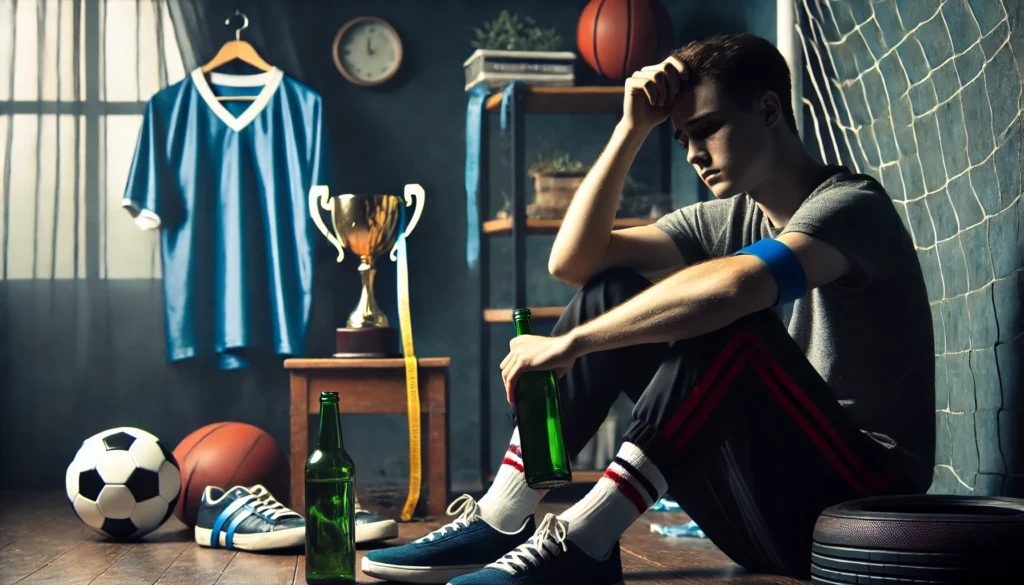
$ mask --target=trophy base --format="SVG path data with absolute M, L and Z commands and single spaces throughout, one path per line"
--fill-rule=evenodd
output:
M 332 356 L 336 358 L 390 358 L 399 357 L 398 342 L 398 331 L 391 327 L 369 327 L 365 328 L 336 328 L 336 351 Z

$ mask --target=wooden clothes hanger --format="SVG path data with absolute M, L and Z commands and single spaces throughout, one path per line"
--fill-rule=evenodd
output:
M 248 17 L 236 9 L 234 14 L 243 18 L 243 26 L 235 31 L 236 39 L 225 43 L 214 57 L 200 69 L 204 74 L 212 71 L 233 60 L 239 60 L 265 72 L 271 70 L 273 66 L 268 63 L 261 57 L 250 43 L 240 40 L 241 31 L 248 27 Z M 257 96 L 217 96 L 217 101 L 254 101 Z M 230 23 L 230 17 L 224 21 L 226 26 Z

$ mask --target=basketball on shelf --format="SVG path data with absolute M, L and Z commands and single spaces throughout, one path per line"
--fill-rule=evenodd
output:
M 138 539 L 159 527 L 168 519 L 178 500 L 181 484 L 179 469 L 173 454 L 153 435 L 141 429 L 130 427 L 120 427 L 101 432 L 83 441 L 66 473 L 66 492 L 74 512 L 83 523 L 102 535 L 119 540 Z
M 287 502 L 289 483 L 289 470 L 287 458 L 274 438 L 259 427 L 239 422 L 219 422 L 204 426 L 185 437 L 173 451 L 181 467 L 181 496 L 174 511 L 176 517 L 190 528 L 194 528 L 202 495 L 207 486 L 215 486 L 226 490 L 239 485 L 246 487 L 261 484 L 280 502 Z
M 669 56 L 674 47 L 673 26 L 666 10 L 658 0 L 591 0 L 581 13 L 577 29 L 577 46 L 582 57 L 598 74 L 615 81 L 623 81 L 644 66 L 656 64 Z

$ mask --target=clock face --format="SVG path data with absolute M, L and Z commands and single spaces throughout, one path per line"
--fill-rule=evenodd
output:
M 402 59 L 402 48 L 401 41 L 394 29 L 384 21 L 373 18 L 366 18 L 352 21 L 340 30 L 335 42 L 335 63 L 343 75 L 354 83 L 365 85 L 376 85 L 388 80 L 396 73 Z

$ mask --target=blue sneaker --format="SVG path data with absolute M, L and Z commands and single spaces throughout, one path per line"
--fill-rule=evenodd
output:
M 462 495 L 450 504 L 446 514 L 458 516 L 455 520 L 418 540 L 398 547 L 368 551 L 360 566 L 365 574 L 380 579 L 412 583 L 443 584 L 456 577 L 479 570 L 524 542 L 534 532 L 534 520 L 532 516 L 527 518 L 520 529 L 514 533 L 504 533 L 492 527 L 480 517 L 478 504 L 470 495 Z
M 197 544 L 204 547 L 251 551 L 262 551 L 303 546 L 305 537 L 305 522 L 302 516 L 278 502 L 264 486 L 257 485 L 248 487 L 236 486 L 228 490 L 210 485 L 204 490 L 199 509 L 194 534 Z
M 589 585 L 624 585 L 618 544 L 606 559 L 599 560 L 590 556 L 566 538 L 567 524 L 552 514 L 547 514 L 535 534 L 523 544 L 482 570 L 453 579 L 447 585 L 559 585 L 571 583 L 585 583 Z

